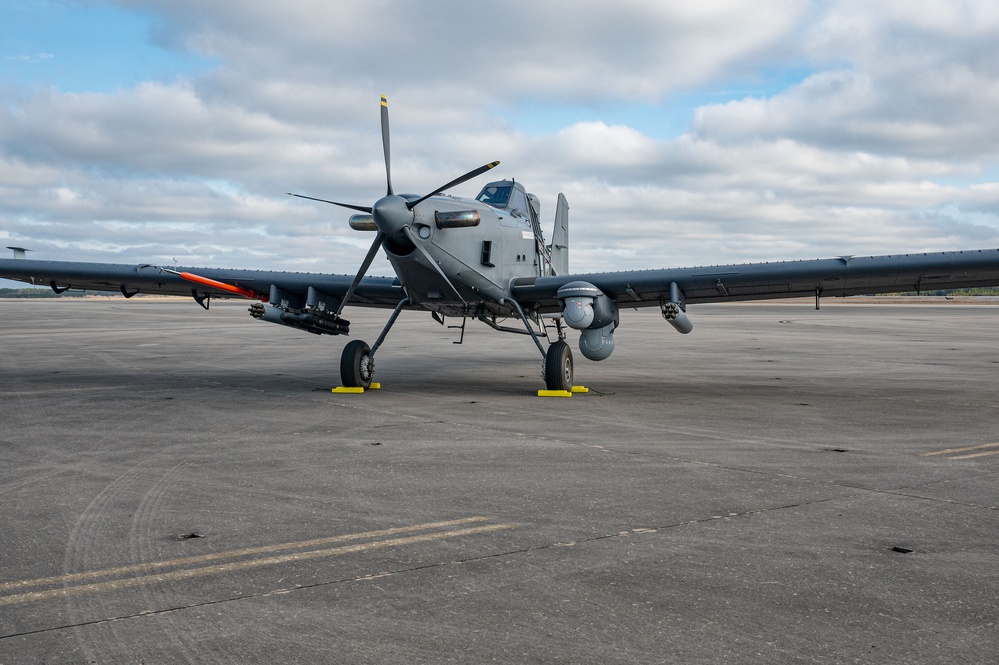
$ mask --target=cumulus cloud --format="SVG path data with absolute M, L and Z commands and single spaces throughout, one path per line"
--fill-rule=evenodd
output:
M 196 12 L 168 0 L 141 3 L 155 8 L 187 46 L 229 62 L 247 63 L 246 74 L 328 83 L 379 84 L 396 88 L 424 86 L 435 79 L 461 82 L 464 89 L 481 95 L 602 100 L 610 95 L 632 99 L 658 99 L 676 88 L 727 75 L 766 53 L 775 40 L 792 31 L 808 3 L 767 0 L 748 4 L 734 0 L 717 0 L 698 4 L 627 0 L 611 4 L 597 0 L 511 0 L 501 5 L 445 0 L 430 6 L 394 0 L 331 4 L 317 0 L 301 0 L 277 4 L 263 0 L 212 3 Z
M 927 2 L 917 8 L 905 3 L 869 3 L 847 1 L 833 3 L 803 34 L 801 51 L 816 63 L 828 63 L 828 67 L 810 76 L 800 84 L 772 97 L 744 99 L 698 109 L 694 125 L 696 134 L 722 141 L 768 138 L 793 138 L 834 150 L 857 150 L 957 160 L 994 161 L 999 154 L 999 120 L 992 111 L 999 101 L 999 12 L 988 3 Z

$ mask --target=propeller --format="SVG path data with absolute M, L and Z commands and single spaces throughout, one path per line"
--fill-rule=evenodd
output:
M 381 246 L 386 235 L 380 230 L 379 230 L 361 265 L 350 286 L 341 301 L 333 318 L 338 318 L 343 309 L 353 294 L 370 265 Z
M 381 107 L 380 115 L 381 125 L 381 129 L 387 185 L 386 196 L 394 195 L 391 178 L 390 140 L 388 106 L 386 96 L 382 94 L 380 103 Z
M 369 206 L 363 206 L 332 201 L 303 195 L 289 192 L 288 191 L 287 195 L 299 198 L 322 202 L 362 212 L 367 213 L 371 213 L 373 209 Z
M 456 179 L 451 181 L 428 194 L 413 201 L 407 202 L 407 207 L 411 210 L 420 203 L 431 197 L 476 177 L 497 166 L 500 162 L 494 161 L 471 171 Z
M 378 231 L 357 273 L 334 314 L 338 317 L 358 286 L 387 237 L 404 238 L 417 248 L 461 299 L 460 294 L 427 250 L 418 243 L 410 227 L 414 218 L 412 211 L 416 206 L 429 198 L 476 177 L 497 166 L 501 162 L 495 161 L 472 170 L 417 199 L 411 201 L 394 194 L 391 175 L 391 159 L 388 103 L 385 95 L 382 94 L 380 120 L 386 176 L 386 195 L 371 206 L 364 206 L 333 201 L 288 192 L 294 197 L 327 203 L 349 209 L 371 214 Z

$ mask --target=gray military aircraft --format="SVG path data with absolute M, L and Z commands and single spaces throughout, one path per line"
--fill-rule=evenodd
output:
M 348 223 L 354 230 L 375 232 L 373 241 L 355 276 L 244 270 L 30 260 L 16 247 L 14 259 L 0 260 L 0 277 L 49 286 L 58 293 L 70 289 L 119 291 L 127 298 L 139 292 L 190 296 L 207 311 L 211 298 L 244 297 L 258 301 L 248 309 L 254 318 L 316 334 L 348 335 L 351 324 L 341 316 L 346 305 L 394 309 L 373 345 L 354 339 L 342 349 L 340 372 L 344 387 L 369 388 L 375 373 L 374 356 L 403 309 L 426 310 L 442 325 L 446 316 L 462 317 L 461 331 L 469 317 L 500 331 L 529 335 L 542 356 L 542 373 L 548 391 L 570 391 L 573 385 L 573 356 L 566 338 L 566 327 L 580 331 L 578 349 L 588 360 L 608 359 L 614 348 L 614 332 L 620 323 L 619 307 L 658 306 L 667 322 L 683 335 L 693 330 L 686 306 L 693 303 L 815 296 L 817 308 L 820 297 L 999 285 L 999 249 L 714 266 L 706 267 L 572 274 L 568 268 L 568 202 L 559 194 L 551 243 L 547 243 L 540 227 L 540 202 L 517 181 L 488 182 L 474 200 L 442 193 L 494 168 L 498 161 L 481 166 L 423 196 L 393 193 L 388 107 L 384 95 L 381 100 L 381 126 L 387 186 L 386 195 L 369 207 L 298 195 L 356 211 Z M 370 277 L 365 274 L 378 251 L 384 250 L 397 277 Z M 513 316 L 520 325 L 503 324 Z

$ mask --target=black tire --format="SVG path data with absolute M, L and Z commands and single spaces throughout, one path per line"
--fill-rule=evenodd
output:
M 573 384 L 573 360 L 570 346 L 563 340 L 559 340 L 550 345 L 546 354 L 545 367 L 545 381 L 548 390 L 570 390 Z
M 340 365 L 341 380 L 345 387 L 361 387 L 366 389 L 370 387 L 374 371 L 373 363 L 370 356 L 370 348 L 366 343 L 360 340 L 352 340 L 343 348 Z

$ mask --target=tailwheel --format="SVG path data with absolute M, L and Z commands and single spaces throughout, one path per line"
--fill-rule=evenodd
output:
M 544 373 L 547 390 L 554 390 L 567 391 L 571 390 L 573 379 L 573 361 L 570 347 L 565 341 L 560 339 L 549 346 L 545 360 Z
M 369 346 L 361 340 L 352 340 L 344 348 L 342 352 L 340 366 L 341 381 L 345 387 L 354 387 L 369 388 L 374 372 L 374 365 Z

